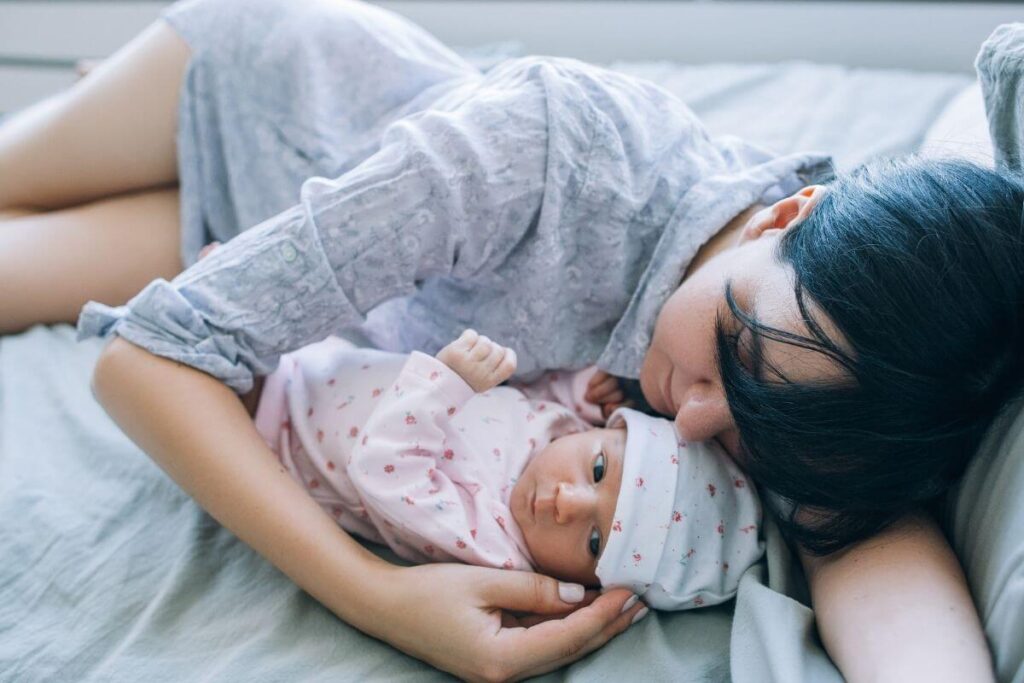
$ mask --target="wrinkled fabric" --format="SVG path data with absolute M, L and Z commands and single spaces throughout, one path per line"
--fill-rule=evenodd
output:
M 1002 24 L 983 43 L 974 62 L 978 74 L 994 149 L 996 164 L 1018 171 L 1022 170 L 1022 154 L 1024 150 L 1024 126 L 1021 118 L 1024 113 L 1024 89 L 1021 85 L 1021 77 L 1024 70 L 1024 23 Z
M 758 201 L 771 202 L 829 174 L 829 158 L 813 153 L 778 156 L 733 137 L 710 138 L 692 111 L 678 98 L 652 83 L 568 58 L 530 57 L 506 60 L 483 74 L 414 25 L 388 11 L 350 0 L 193 1 L 173 6 L 163 14 L 194 50 L 181 90 L 178 148 L 182 189 L 183 257 L 191 263 L 203 240 L 218 238 L 223 246 L 169 282 L 157 278 L 123 307 L 87 303 L 78 321 L 79 339 L 116 333 L 151 351 L 205 371 L 241 393 L 275 367 L 281 354 L 346 330 L 359 329 L 380 349 L 434 353 L 469 326 L 517 351 L 520 380 L 536 379 L 546 369 L 578 369 L 595 363 L 615 375 L 636 378 L 660 307 L 676 287 L 698 248 L 740 212 Z
M 763 512 L 753 485 L 715 441 L 688 442 L 680 438 L 672 421 L 620 406 L 608 419 L 609 428 L 626 428 L 627 434 L 620 488 L 610 533 L 595 570 L 603 587 L 628 587 L 652 608 L 663 610 L 684 610 L 720 604 L 735 597 L 741 577 L 763 557 L 764 547 L 760 532 Z
M 88 383 L 103 342 L 96 337 L 75 344 L 73 327 L 55 324 L 0 338 L 0 635 L 0 680 L 109 682 L 251 681 L 255 683 L 388 680 L 451 681 L 451 677 L 344 623 L 209 516 L 124 435 L 91 396 Z M 848 68 L 807 63 L 682 65 L 665 62 L 658 65 L 620 63 L 617 68 L 650 78 L 680 95 L 714 131 L 733 132 L 786 152 L 811 147 L 836 152 L 844 168 L 879 153 L 911 152 L 945 102 L 969 83 L 965 75 Z M 828 683 L 842 681 L 817 636 L 807 589 L 797 561 L 769 519 L 765 522 L 766 560 L 746 572 L 734 602 L 686 612 L 655 612 L 588 656 L 536 680 L 550 682 L 645 680 Z M 1018 507 L 1021 476 L 976 457 L 971 467 L 980 475 L 962 492 L 956 507 L 972 511 L 950 528 L 983 618 L 1001 680 L 1020 681 L 1020 611 L 1007 596 L 1021 593 L 1001 567 L 1019 567 L 1009 543 L 1021 517 L 1001 513 Z M 999 442 L 1005 464 L 1019 463 L 1024 440 Z M 785 99 L 765 102 L 764 92 L 786 92 Z M 388 549 L 373 545 L 374 550 L 395 561 Z
M 284 356 L 265 382 L 253 422 L 286 470 L 341 527 L 370 541 L 385 544 L 402 558 L 416 563 L 454 561 L 506 569 L 531 570 L 537 568 L 510 508 L 512 489 L 528 462 L 559 437 L 593 428 L 587 418 L 600 420 L 600 408 L 583 400 L 583 392 L 593 369 L 572 373 L 549 373 L 524 391 L 505 385 L 478 394 L 454 371 L 435 358 L 416 352 L 409 356 L 356 347 L 343 340 L 331 337 Z

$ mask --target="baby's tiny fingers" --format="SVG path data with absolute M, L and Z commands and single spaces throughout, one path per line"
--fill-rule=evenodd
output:
M 479 337 L 479 334 L 473 329 L 470 328 L 465 330 L 456 341 L 461 349 L 466 350 L 470 349 L 475 344 Z
M 494 343 L 491 351 L 486 359 L 486 363 L 495 368 L 497 368 L 511 349 L 500 344 Z
M 587 388 L 590 389 L 604 381 L 607 377 L 611 376 L 603 370 L 596 370 L 593 374 L 588 381 Z
M 475 344 L 471 350 L 471 356 L 474 361 L 482 361 L 488 357 L 492 350 L 492 342 L 488 337 L 481 335 L 477 339 Z
M 503 381 L 512 375 L 515 371 L 517 367 L 517 357 L 513 349 L 506 347 L 506 352 L 496 368 L 496 373 L 501 376 Z
M 602 416 L 606 419 L 617 409 L 627 404 L 619 402 L 620 403 L 606 403 L 602 404 L 601 408 Z
M 608 377 L 607 379 L 591 389 L 586 397 L 590 401 L 598 403 L 607 401 L 611 395 L 619 390 L 619 385 L 618 380 L 614 377 Z

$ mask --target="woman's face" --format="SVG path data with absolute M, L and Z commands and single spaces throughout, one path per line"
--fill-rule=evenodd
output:
M 811 186 L 756 213 L 746 221 L 737 237 L 719 245 L 710 257 L 696 263 L 659 313 L 650 345 L 639 374 L 643 394 L 652 407 L 667 416 L 673 416 L 681 437 L 696 441 L 716 439 L 734 459 L 740 454 L 740 438 L 726 400 L 716 360 L 715 319 L 722 314 L 726 333 L 741 332 L 737 342 L 741 361 L 746 361 L 745 349 L 752 336 L 732 314 L 725 300 L 725 283 L 731 282 L 732 294 L 740 308 L 765 325 L 806 336 L 810 332 L 801 319 L 796 299 L 792 269 L 775 261 L 774 251 L 784 231 L 799 223 L 825 191 L 821 186 Z M 764 339 L 762 343 L 763 366 L 775 366 L 792 381 L 818 378 L 838 372 L 820 353 Z M 816 320 L 831 339 L 839 341 L 833 325 L 808 301 Z

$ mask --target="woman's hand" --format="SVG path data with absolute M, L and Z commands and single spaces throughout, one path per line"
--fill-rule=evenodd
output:
M 584 399 L 601 407 L 602 416 L 606 419 L 618 408 L 626 404 L 624 394 L 619 383 L 619 378 L 609 374 L 601 370 L 597 370 L 588 383 Z
M 559 582 L 541 575 L 451 564 L 403 568 L 390 565 L 354 541 L 281 466 L 233 391 L 206 373 L 150 353 L 117 336 L 99 356 L 92 382 L 93 393 L 123 431 L 214 517 L 344 621 L 444 670 L 475 680 L 507 680 L 543 673 L 578 659 L 625 629 L 643 606 L 634 604 L 620 615 L 630 594 L 625 590 L 610 591 L 590 602 L 575 588 L 577 603 L 559 598 Z M 502 610 L 525 612 L 531 616 L 515 616 Z
M 544 575 L 455 564 L 430 564 L 410 567 L 396 567 L 381 578 L 378 599 L 386 602 L 373 612 L 373 623 L 364 630 L 413 656 L 464 679 L 490 681 L 516 680 L 541 674 L 569 664 L 601 646 L 626 629 L 639 614 L 646 615 L 646 608 L 625 589 L 616 589 L 599 596 L 593 591 L 585 596 L 581 586 L 565 584 Z M 565 601 L 558 595 L 561 584 L 563 596 L 579 602 Z

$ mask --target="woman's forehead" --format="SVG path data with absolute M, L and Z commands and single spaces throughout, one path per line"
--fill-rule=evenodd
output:
M 755 273 L 750 273 L 749 288 L 746 299 L 747 313 L 762 325 L 810 339 L 815 338 L 800 309 L 795 292 L 795 276 L 791 267 L 773 260 Z M 766 381 L 781 379 L 770 370 L 774 367 L 794 383 L 837 376 L 842 372 L 833 359 L 815 350 L 773 339 L 763 333 L 760 337 L 762 360 Z M 805 291 L 802 298 L 806 312 L 834 344 L 845 350 L 846 343 L 833 322 Z

